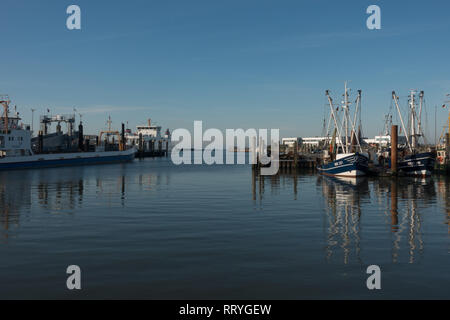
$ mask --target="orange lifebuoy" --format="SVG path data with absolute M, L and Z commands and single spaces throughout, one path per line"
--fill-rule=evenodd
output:
M 442 156 L 438 156 L 437 159 L 439 163 L 442 163 L 443 161 L 443 157 Z

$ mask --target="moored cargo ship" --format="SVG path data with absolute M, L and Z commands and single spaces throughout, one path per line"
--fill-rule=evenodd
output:
M 134 147 L 127 149 L 122 137 L 120 137 L 119 150 L 107 151 L 101 146 L 97 146 L 94 152 L 82 152 L 40 153 L 33 152 L 31 144 L 32 131 L 30 130 L 30 126 L 19 122 L 21 119 L 16 111 L 14 115 L 10 116 L 9 111 L 9 107 L 10 101 L 8 97 L 0 98 L 0 103 L 3 107 L 3 114 L 0 120 L 0 170 L 36 168 L 62 166 L 125 162 L 133 160 L 136 150 Z

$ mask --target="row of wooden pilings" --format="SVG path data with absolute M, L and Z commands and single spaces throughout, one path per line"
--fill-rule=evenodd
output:
M 272 161 L 278 161 L 279 167 L 280 172 L 292 172 L 298 170 L 312 170 L 314 171 L 317 167 L 317 163 L 316 159 L 303 158 L 299 156 L 297 142 L 294 142 L 293 153 L 286 156 L 284 156 L 279 159 Z M 256 159 L 256 163 L 252 164 L 252 169 L 255 170 L 262 168 L 260 167 L 270 166 L 270 163 L 265 165 L 261 163 L 259 158 L 257 155 Z
M 137 156 L 139 157 L 168 156 L 169 146 L 169 142 L 167 139 L 165 142 L 165 149 L 161 148 L 163 147 L 163 142 L 162 140 L 156 141 L 148 141 L 148 142 L 147 146 L 143 138 L 142 133 L 139 134 L 138 149 Z M 155 148 L 155 142 L 157 142 L 157 148 Z

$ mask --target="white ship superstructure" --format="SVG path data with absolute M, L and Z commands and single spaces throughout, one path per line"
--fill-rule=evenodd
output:
M 31 146 L 31 131 L 29 125 L 20 124 L 19 112 L 15 111 L 14 115 L 10 116 L 9 111 L 9 105 L 10 101 L 8 96 L 2 96 L 0 99 L 0 103 L 3 108 L 3 113 L 0 122 L 0 158 L 10 157 L 32 155 Z
M 75 165 L 88 164 L 110 163 L 130 161 L 134 159 L 134 155 L 136 151 L 134 147 L 127 149 L 122 142 L 120 150 L 110 151 L 103 151 L 100 145 L 94 152 L 76 152 L 54 153 L 34 153 L 31 147 L 31 134 L 30 126 L 19 122 L 21 119 L 16 111 L 14 115 L 10 116 L 9 111 L 10 99 L 6 96 L 0 98 L 0 103 L 3 108 L 3 113 L 0 119 L 0 170 L 20 169 Z
M 129 129 L 125 136 L 128 145 L 133 146 L 137 148 L 140 153 L 150 155 L 160 153 L 166 153 L 170 151 L 170 131 L 167 129 L 163 136 L 161 131 L 163 127 L 151 123 L 151 119 L 148 119 L 147 125 L 138 125 L 134 134 Z

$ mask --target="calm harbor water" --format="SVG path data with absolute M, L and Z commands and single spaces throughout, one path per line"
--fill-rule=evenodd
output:
M 285 174 L 263 177 L 254 176 L 248 165 L 208 166 L 204 165 L 174 166 L 168 158 L 139 160 L 126 164 L 20 171 L 0 172 L 0 298 L 89 298 L 214 299 L 416 298 L 450 298 L 450 180 L 437 177 L 425 179 L 403 178 L 396 180 L 384 179 L 338 180 L 311 174 Z M 73 264 L 80 265 L 82 272 L 82 291 L 66 290 L 66 267 Z M 382 273 L 382 290 L 371 291 L 366 288 L 366 267 L 373 264 L 380 265 Z

